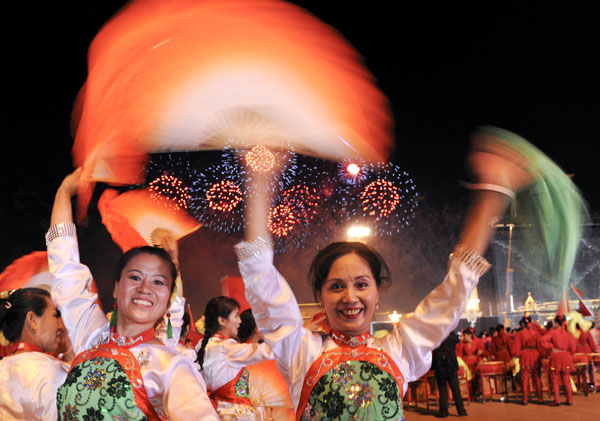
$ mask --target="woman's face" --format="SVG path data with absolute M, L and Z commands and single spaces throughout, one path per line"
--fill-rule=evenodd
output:
M 241 323 L 241 319 L 239 315 L 239 309 L 234 309 L 227 318 L 218 317 L 218 319 L 223 335 L 228 338 L 233 338 L 237 337 L 238 333 L 238 329 Z
M 61 336 L 62 328 L 61 330 L 62 324 L 60 320 L 60 315 L 55 305 L 51 299 L 46 297 L 47 305 L 41 316 L 35 316 L 36 322 L 35 337 L 36 343 L 42 350 L 44 352 L 54 353 L 61 343 L 62 335 Z
M 171 293 L 171 286 L 173 282 L 167 263 L 157 256 L 145 253 L 133 257 L 122 270 L 120 280 L 115 284 L 113 295 L 117 302 L 117 328 L 128 330 L 133 326 L 138 325 L 140 329 L 146 330 L 153 326 L 166 312 Z
M 351 253 L 342 256 L 334 261 L 319 294 L 321 304 L 325 311 L 330 327 L 344 334 L 351 335 L 359 335 L 368 331 L 379 299 L 379 288 L 368 264 L 365 260 L 356 254 Z

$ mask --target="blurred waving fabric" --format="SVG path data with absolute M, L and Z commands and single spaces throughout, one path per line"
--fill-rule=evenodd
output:
M 76 166 L 85 166 L 85 180 L 121 184 L 137 183 L 145 153 L 220 149 L 226 146 L 245 147 L 261 144 L 270 147 L 292 148 L 299 153 L 335 160 L 358 156 L 372 161 L 386 159 L 392 147 L 392 120 L 387 100 L 353 48 L 335 30 L 297 6 L 278 0 L 147 0 L 130 2 L 104 26 L 90 46 L 87 80 L 78 97 L 73 114 L 75 141 L 73 151 Z

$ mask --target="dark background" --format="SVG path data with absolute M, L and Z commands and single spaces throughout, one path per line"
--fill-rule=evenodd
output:
M 428 251 L 439 250 L 420 261 L 403 262 L 407 253 L 418 252 L 407 245 L 380 244 L 383 254 L 391 261 L 398 278 L 409 280 L 397 283 L 393 291 L 404 294 L 400 304 L 392 293 L 388 306 L 409 312 L 426 292 L 438 283 L 441 268 L 423 272 L 423 276 L 435 275 L 432 281 L 422 282 L 417 268 L 435 266 L 446 253 L 456 235 L 456 211 L 463 208 L 465 193 L 457 183 L 464 175 L 464 159 L 472 129 L 481 124 L 496 125 L 521 134 L 552 157 L 573 179 L 594 211 L 600 208 L 597 155 L 600 132 L 597 127 L 597 74 L 598 16 L 595 2 L 383 2 L 302 1 L 296 2 L 339 30 L 360 53 L 390 101 L 395 119 L 396 148 L 392 160 L 411 174 L 423 198 L 421 224 L 405 240 L 416 237 L 439 238 Z M 124 2 L 106 1 L 85 1 L 71 4 L 24 2 L 5 11 L 3 64 L 5 77 L 3 87 L 0 227 L 3 239 L 0 251 L 0 269 L 31 250 L 44 250 L 43 236 L 48 226 L 52 197 L 63 176 L 72 170 L 69 124 L 73 101 L 86 76 L 86 48 L 105 21 L 117 11 Z M 203 230 L 181 242 L 182 264 L 188 298 L 198 315 L 209 297 L 219 294 L 217 278 L 236 269 L 231 246 L 238 238 L 225 238 Z M 110 289 L 110 272 L 119 253 L 92 210 L 89 227 L 80 229 L 82 260 L 90 265 L 105 299 Z M 278 257 L 283 273 L 289 278 L 300 301 L 311 300 L 304 283 L 306 266 L 315 251 L 309 249 Z

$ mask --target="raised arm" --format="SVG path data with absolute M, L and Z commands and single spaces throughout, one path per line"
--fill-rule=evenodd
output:
M 320 337 L 307 332 L 303 327 L 303 322 L 297 302 L 289 285 L 273 265 L 273 251 L 267 224 L 268 212 L 271 200 L 267 187 L 269 176 L 257 174 L 246 183 L 253 183 L 252 189 L 255 193 L 248 198 L 246 206 L 246 222 L 245 241 L 236 246 L 239 269 L 245 284 L 246 297 L 252 308 L 258 329 L 271 348 L 284 377 L 289 382 L 294 382 L 297 376 L 303 376 L 304 364 L 310 364 L 315 357 L 311 352 L 317 352 L 320 344 Z M 306 358 L 295 358 L 301 353 Z
M 65 177 L 56 193 L 51 215 L 51 222 L 50 220 L 51 227 L 66 222 L 73 222 L 72 208 L 71 199 L 77 194 L 77 190 L 82 172 L 82 167 L 78 168 L 72 173 Z
M 491 266 L 482 256 L 486 249 L 493 233 L 496 220 L 503 216 L 513 194 L 530 182 L 531 178 L 522 166 L 522 160 L 510 151 L 498 148 L 492 150 L 475 142 L 468 161 L 476 182 L 473 186 L 473 198 L 457 245 L 449 261 L 448 273 L 442 283 L 429 294 L 417 307 L 414 312 L 403 317 L 397 329 L 387 339 L 387 347 L 407 377 L 407 381 L 412 381 L 426 372 L 431 361 L 431 351 L 439 346 L 442 340 L 457 326 L 460 316 L 464 312 L 467 302 L 481 275 Z
M 76 193 L 82 169 L 78 169 L 66 177 L 57 191 L 51 217 L 51 226 L 46 236 L 50 272 L 54 278 L 52 289 L 52 298 L 61 312 L 63 321 L 68 331 L 75 354 L 83 351 L 91 346 L 94 339 L 103 334 L 107 325 L 107 319 L 97 303 L 97 294 L 90 291 L 92 276 L 88 268 L 80 263 L 78 246 L 72 214 L 71 199 Z

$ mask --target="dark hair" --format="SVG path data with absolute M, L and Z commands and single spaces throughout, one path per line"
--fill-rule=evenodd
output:
M 182 335 L 184 334 L 186 330 L 190 325 L 190 316 L 188 312 L 186 311 L 185 311 L 182 318 L 182 324 L 180 334 L 180 339 L 183 339 Z
M 496 327 L 492 326 L 488 329 L 490 335 L 493 335 L 494 332 L 496 332 Z
M 137 247 L 129 250 L 121 256 L 117 263 L 117 266 L 113 278 L 115 283 L 120 280 L 123 270 L 128 263 L 134 258 L 143 254 L 147 254 L 158 257 L 166 263 L 169 268 L 172 280 L 171 287 L 171 294 L 174 290 L 175 286 L 175 281 L 177 277 L 177 269 L 170 256 L 164 249 L 150 246 L 145 246 L 141 247 Z
M 532 317 L 530 316 L 525 316 L 521 318 L 519 322 L 520 326 L 523 322 L 526 325 L 530 323 L 532 323 Z
M 251 309 L 247 309 L 240 314 L 241 322 L 240 326 L 238 329 L 238 340 L 244 344 L 252 335 L 255 331 L 256 327 L 256 323 L 253 316 Z
M 38 316 L 42 316 L 48 305 L 47 300 L 51 296 L 46 290 L 38 288 L 23 288 L 15 291 L 10 295 L 8 299 L 0 299 L 0 327 L 6 339 L 10 342 L 14 342 L 21 337 L 27 313 L 32 310 Z
M 463 335 L 470 335 L 472 337 L 474 336 L 472 331 L 470 329 L 467 328 L 463 329 L 462 334 Z
M 554 320 L 554 321 L 558 323 L 559 326 L 563 326 L 562 325 L 565 320 L 563 316 L 557 315 Z
M 197 354 L 197 361 L 200 365 L 201 369 L 203 368 L 205 349 L 209 339 L 221 329 L 217 318 L 221 317 L 226 319 L 234 310 L 239 309 L 239 303 L 234 299 L 224 296 L 220 296 L 211 299 L 207 304 L 204 315 L 205 319 L 204 323 L 205 327 L 204 337 L 200 348 Z
M 367 262 L 375 279 L 378 288 L 383 282 L 387 285 L 391 280 L 390 271 L 387 265 L 381 256 L 372 248 L 361 242 L 334 242 L 323 249 L 316 255 L 311 264 L 309 272 L 309 277 L 312 287 L 314 296 L 318 301 L 318 296 L 334 262 L 339 258 L 348 254 L 356 254 Z
M 498 324 L 496 327 L 496 331 L 500 332 L 500 331 L 505 329 L 504 325 L 502 324 Z

